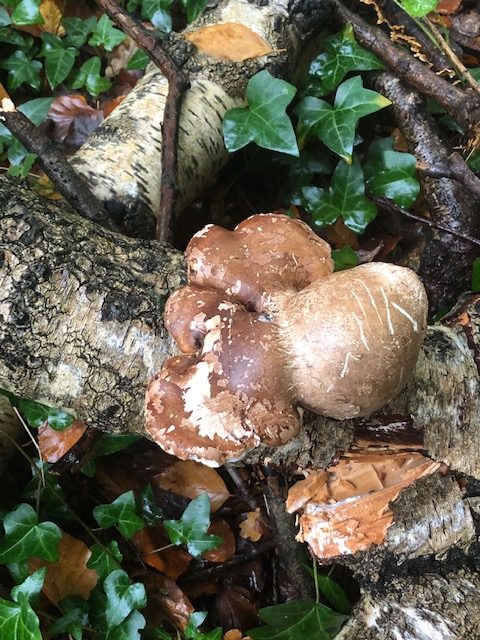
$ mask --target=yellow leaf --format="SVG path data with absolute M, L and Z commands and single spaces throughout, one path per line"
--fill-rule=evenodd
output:
M 199 51 L 207 56 L 222 60 L 235 61 L 242 61 L 249 58 L 253 58 L 268 54 L 273 51 L 266 41 L 253 31 L 242 24 L 232 23 L 220 23 L 215 25 L 200 28 L 194 31 L 188 32 L 185 36 L 186 39 L 196 45 Z
M 63 16 L 62 12 L 55 0 L 42 0 L 39 10 L 44 20 L 43 24 L 39 25 L 42 31 L 54 34 L 54 35 L 63 36 L 66 32 L 61 24 L 61 20 Z

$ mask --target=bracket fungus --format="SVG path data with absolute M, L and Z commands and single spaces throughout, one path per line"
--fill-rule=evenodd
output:
M 165 323 L 182 354 L 168 359 L 149 385 L 146 398 L 146 428 L 151 437 L 169 453 L 213 465 L 240 458 L 245 451 L 257 445 L 280 446 L 296 435 L 300 428 L 303 408 L 338 420 L 369 415 L 387 404 L 405 385 L 414 366 L 425 333 L 427 306 L 425 291 L 417 276 L 407 268 L 374 262 L 334 274 L 329 245 L 303 223 L 278 214 L 252 215 L 232 232 L 210 224 L 192 238 L 186 250 L 189 284 L 171 295 L 165 310 Z

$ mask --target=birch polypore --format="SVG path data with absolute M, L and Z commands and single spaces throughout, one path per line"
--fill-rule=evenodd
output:
M 146 399 L 146 430 L 165 450 L 182 458 L 193 458 L 208 464 L 219 464 L 260 444 L 279 446 L 299 433 L 303 408 L 338 419 L 369 415 L 390 401 L 406 383 L 414 367 L 426 328 L 427 301 L 423 286 L 413 272 L 404 268 L 381 263 L 364 265 L 348 271 L 334 273 L 329 246 L 302 223 L 276 214 L 252 216 L 232 232 L 210 225 L 193 237 L 186 251 L 189 285 L 176 292 L 168 303 L 165 316 L 166 325 L 183 354 L 167 360 L 160 374 L 150 383 Z
M 213 178 L 228 158 L 222 135 L 222 118 L 227 109 L 244 106 L 246 85 L 250 77 L 267 66 L 275 75 L 284 75 L 294 68 L 297 55 L 311 33 L 321 25 L 331 8 L 330 0 L 314 3 L 304 0 L 272 0 L 267 3 L 253 3 L 246 0 L 225 0 L 210 9 L 184 32 L 185 37 L 172 34 L 164 40 L 164 45 L 189 78 L 190 85 L 184 96 L 180 116 L 178 143 L 178 211 L 190 202 Z M 95 132 L 72 160 L 73 166 L 87 178 L 94 193 L 124 225 L 130 235 L 153 238 L 155 217 L 160 207 L 162 126 L 168 83 L 158 69 L 151 67 L 124 100 Z M 193 44 L 207 27 L 218 28 L 224 25 L 249 32 L 258 45 L 248 51 L 223 50 L 217 55 L 214 49 L 203 52 Z

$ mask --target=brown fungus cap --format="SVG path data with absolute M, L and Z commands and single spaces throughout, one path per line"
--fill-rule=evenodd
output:
M 329 247 L 301 222 L 274 214 L 253 216 L 231 232 L 211 225 L 194 237 L 186 250 L 190 284 L 176 292 L 166 305 L 165 323 L 184 355 L 169 359 L 148 388 L 146 400 L 146 430 L 169 453 L 213 465 L 241 456 L 247 450 L 260 444 L 276 446 L 284 443 L 299 432 L 301 407 L 338 419 L 369 415 L 390 401 L 408 381 L 425 334 L 427 305 L 423 286 L 413 271 L 393 265 L 376 263 L 333 274 Z
M 212 225 L 206 227 L 192 238 L 186 250 L 189 282 L 204 287 L 220 290 L 233 297 L 249 309 L 261 311 L 268 296 L 279 291 L 299 291 L 309 284 L 332 273 L 333 269 L 330 246 L 320 238 L 304 223 L 279 214 L 253 215 L 231 231 Z

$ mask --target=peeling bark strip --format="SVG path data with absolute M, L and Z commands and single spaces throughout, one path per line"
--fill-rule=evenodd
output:
M 273 54 L 239 62 L 227 62 L 203 55 L 181 36 L 172 33 L 163 43 L 167 51 L 189 76 L 191 86 L 185 93 L 180 118 L 178 149 L 178 211 L 193 199 L 217 173 L 228 157 L 224 146 L 221 125 L 225 110 L 244 105 L 244 94 L 247 81 L 257 72 L 268 67 L 274 75 L 285 76 L 293 70 L 297 56 L 314 30 L 320 28 L 332 6 L 330 0 L 273 0 L 268 3 L 253 3 L 246 0 L 226 0 L 200 17 L 186 32 L 190 33 L 200 27 L 228 22 L 242 24 L 263 38 Z M 72 160 L 73 167 L 86 177 L 93 191 L 118 221 L 122 221 L 129 234 L 150 238 L 154 236 L 155 213 L 160 209 L 162 126 L 168 83 L 164 76 L 152 66 L 128 96 L 95 132 Z
M 156 243 L 130 240 L 103 230 L 63 211 L 57 204 L 39 199 L 15 181 L 1 179 L 0 195 L 2 203 L 0 249 L 0 385 L 21 395 L 64 407 L 100 428 L 112 431 L 142 431 L 145 387 L 172 347 L 163 326 L 162 314 L 166 297 L 183 282 L 183 258 L 178 252 Z

